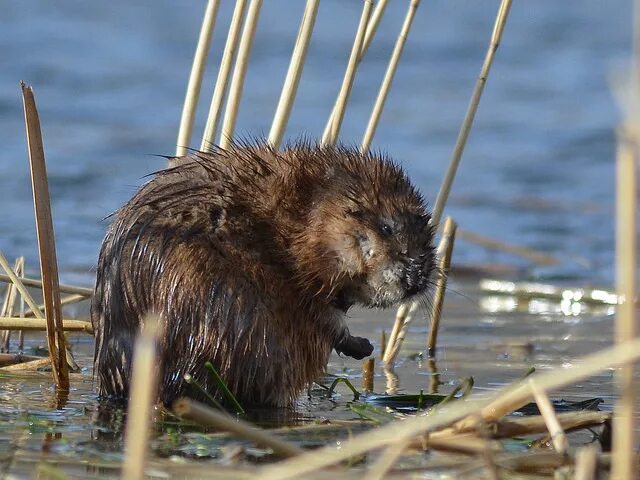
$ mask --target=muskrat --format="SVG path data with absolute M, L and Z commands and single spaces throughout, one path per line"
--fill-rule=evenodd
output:
M 210 360 L 241 403 L 280 406 L 290 405 L 304 388 L 322 374 L 332 350 L 361 360 L 374 349 L 368 339 L 351 336 L 343 318 L 352 304 L 383 309 L 413 297 L 425 298 L 435 270 L 433 230 L 424 200 L 399 166 L 381 154 L 361 153 L 356 148 L 324 146 L 301 140 L 278 151 L 258 142 L 236 143 L 226 150 L 217 148 L 208 153 L 194 151 L 189 156 L 172 159 L 172 167 L 156 173 L 115 215 L 100 250 L 91 316 L 96 335 L 95 372 L 101 397 L 126 398 L 129 391 L 133 343 L 147 312 L 159 314 L 165 331 L 159 345 L 159 399 L 167 405 L 183 394 L 193 394 L 182 379 L 187 372 L 211 393 L 217 390 L 203 364 Z

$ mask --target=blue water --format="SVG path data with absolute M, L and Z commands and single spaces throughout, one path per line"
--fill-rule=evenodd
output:
M 143 176 L 164 166 L 164 161 L 149 154 L 173 154 L 183 98 L 205 2 L 135 1 L 87 2 L 32 0 L 24 2 L 0 0 L 0 249 L 10 258 L 24 253 L 32 270 L 38 266 L 19 82 L 23 79 L 34 86 L 41 116 L 50 180 L 59 259 L 63 280 L 91 282 L 99 245 L 107 224 L 102 219 L 124 202 L 144 180 Z M 619 118 L 607 83 L 611 72 L 622 65 L 630 52 L 630 1 L 567 1 L 540 0 L 514 2 L 447 210 L 464 229 L 541 250 L 562 258 L 578 254 L 593 263 L 589 270 L 568 261 L 558 267 L 526 269 L 524 275 L 542 278 L 568 277 L 583 283 L 612 283 L 613 271 L 614 128 Z M 434 201 L 488 43 L 499 1 L 438 0 L 422 1 L 374 144 L 402 162 L 430 202 Z M 338 90 L 361 7 L 360 1 L 324 0 L 287 135 L 319 137 Z M 242 135 L 264 135 L 268 132 L 304 5 L 302 1 L 269 0 L 263 8 L 236 131 Z M 391 4 L 359 72 L 340 138 L 348 143 L 359 143 L 407 3 L 395 0 Z M 198 146 L 233 3 L 224 1 L 219 14 L 193 145 Z M 505 262 L 527 267 L 527 262 L 492 252 L 460 240 L 455 248 L 455 263 Z

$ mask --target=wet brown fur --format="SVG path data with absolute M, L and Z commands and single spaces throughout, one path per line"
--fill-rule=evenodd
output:
M 259 143 L 236 144 L 226 151 L 196 152 L 174 161 L 174 167 L 159 172 L 116 213 L 100 252 L 92 316 L 96 337 L 95 371 L 100 395 L 123 399 L 128 396 L 133 342 L 146 313 L 155 312 L 163 319 L 164 333 L 160 347 L 160 399 L 167 404 L 181 394 L 193 394 L 183 382 L 184 373 L 189 373 L 207 389 L 216 392 L 203 363 L 211 361 L 242 404 L 290 405 L 303 388 L 321 375 L 333 348 L 357 357 L 371 353 L 368 341 L 350 336 L 343 315 L 353 302 L 373 307 L 387 306 L 414 295 L 423 295 L 431 281 L 434 261 L 429 216 L 422 199 L 396 164 L 377 154 L 364 154 L 347 147 L 322 147 L 301 141 L 277 152 Z

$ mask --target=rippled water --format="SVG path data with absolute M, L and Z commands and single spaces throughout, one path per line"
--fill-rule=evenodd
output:
M 27 254 L 33 267 L 35 244 L 19 85 L 21 78 L 34 85 L 42 119 L 53 200 L 60 262 L 68 280 L 79 275 L 89 282 L 105 224 L 100 220 L 121 205 L 149 173 L 164 166 L 164 160 L 148 155 L 173 153 L 180 112 L 204 2 L 155 1 L 92 3 L 1 1 L 0 58 L 0 130 L 4 144 L 0 156 L 0 201 L 5 207 L 0 220 L 0 248 L 9 255 Z M 588 258 L 594 267 L 586 271 L 569 262 L 558 268 L 533 270 L 532 275 L 576 277 L 595 282 L 612 282 L 614 126 L 618 118 L 607 83 L 608 73 L 628 56 L 630 41 L 629 2 L 588 0 L 579 3 L 547 1 L 514 3 L 447 211 L 467 229 L 552 253 L 562 258 L 572 253 Z M 432 203 L 436 194 L 486 48 L 498 2 L 468 0 L 422 1 L 375 143 L 401 161 Z M 360 12 L 361 2 L 328 0 L 323 3 L 287 136 L 320 136 L 341 79 Z M 304 2 L 268 1 L 261 16 L 236 132 L 242 135 L 263 135 L 268 132 Z M 359 143 L 391 49 L 405 12 L 405 2 L 391 2 L 378 34 L 359 72 L 341 137 L 344 142 Z M 203 95 L 211 94 L 233 2 L 222 2 Z M 454 254 L 458 262 L 515 261 L 461 241 Z M 194 146 L 198 146 L 208 98 L 199 112 Z
M 18 81 L 23 79 L 34 86 L 41 116 L 52 196 L 59 260 L 64 281 L 90 284 L 105 223 L 101 220 L 124 202 L 144 180 L 143 176 L 164 166 L 164 160 L 151 155 L 173 153 L 184 93 L 204 3 L 151 0 L 132 2 L 0 1 L 0 205 L 0 249 L 9 257 L 25 254 L 31 271 L 36 272 L 37 260 L 31 194 Z M 542 268 L 458 239 L 453 259 L 456 265 L 505 263 L 519 268 L 518 278 L 610 285 L 613 279 L 614 128 L 618 118 L 607 78 L 628 57 L 630 41 L 630 2 L 590 0 L 563 2 L 542 0 L 514 3 L 447 209 L 464 229 L 550 253 L 563 260 L 559 266 Z M 440 0 L 422 1 L 374 144 L 402 162 L 428 199 L 433 203 L 485 51 L 499 1 Z M 454 284 L 447 300 L 437 367 L 446 392 L 458 378 L 473 375 L 478 389 L 494 388 L 522 376 L 531 364 L 541 369 L 559 368 L 611 343 L 611 312 L 565 314 L 551 310 L 536 314 L 487 308 L 487 301 L 466 284 Z M 61 462 L 97 459 L 104 463 L 121 460 L 120 444 L 107 441 L 98 421 L 90 371 L 92 344 L 87 338 L 74 346 L 86 371 L 75 379 L 70 403 L 62 410 L 53 409 L 49 374 L 3 379 L 0 394 L 0 455 L 4 472 L 27 473 L 45 455 Z M 324 0 L 287 135 L 319 137 L 338 90 L 362 4 L 358 1 Z M 239 135 L 258 136 L 268 133 L 304 3 L 274 0 L 264 3 L 237 128 Z M 348 143 L 359 143 L 407 3 L 393 1 L 358 75 L 340 139 Z M 417 320 L 406 341 L 398 370 L 401 388 L 413 392 L 426 386 L 434 376 L 430 366 L 407 356 L 422 349 L 426 323 Z M 298 420 L 318 417 L 351 418 L 346 393 L 330 401 L 302 400 L 296 413 Z M 212 89 L 233 1 L 222 4 L 203 92 L 206 106 Z M 556 394 L 574 398 L 601 396 L 610 409 L 613 392 L 611 371 Z M 388 329 L 390 313 L 354 312 L 352 331 L 378 340 L 382 328 Z M 329 371 L 358 377 L 359 363 L 333 357 Z M 79 476 L 100 474 L 100 469 L 75 465 L 65 470 Z M 207 106 L 200 109 L 193 144 L 198 147 Z M 589 269 L 570 259 L 578 256 L 589 262 Z M 525 338 L 531 347 L 513 347 Z M 385 380 L 376 377 L 379 392 Z

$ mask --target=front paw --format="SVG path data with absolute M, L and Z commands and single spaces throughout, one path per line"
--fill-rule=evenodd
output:
M 368 339 L 361 337 L 356 337 L 348 335 L 336 345 L 335 350 L 336 348 L 337 353 L 346 355 L 358 360 L 359 360 L 371 355 L 374 348 Z

